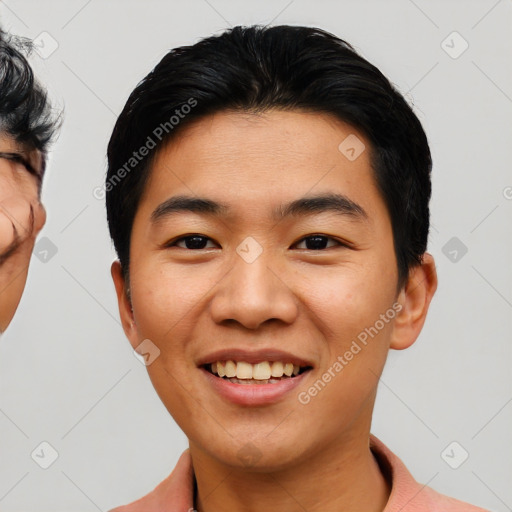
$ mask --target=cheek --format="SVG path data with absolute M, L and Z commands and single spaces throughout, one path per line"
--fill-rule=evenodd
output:
M 186 360 L 187 342 L 194 329 L 201 300 L 212 286 L 209 279 L 201 279 L 191 271 L 185 271 L 175 266 L 151 260 L 151 256 L 139 260 L 147 262 L 143 265 L 137 266 L 137 259 L 132 262 L 130 279 L 133 310 L 135 322 L 140 340 L 148 338 L 160 348 L 159 363 L 173 367 L 177 366 L 177 362 Z
M 193 305 L 198 302 L 200 290 L 178 272 L 152 262 L 143 267 L 138 265 L 136 260 L 131 263 L 131 275 L 130 282 L 135 323 L 137 327 L 138 339 L 137 343 L 145 339 L 151 340 L 159 349 L 159 355 L 147 368 L 148 374 L 157 393 L 168 410 L 174 415 L 177 410 L 181 425 L 181 413 L 185 418 L 194 411 L 189 402 L 191 384 L 187 384 L 187 393 L 182 393 L 183 383 L 187 381 L 188 366 L 191 362 L 187 356 L 187 345 L 185 341 L 193 328 L 192 315 Z M 147 256 L 146 261 L 151 260 Z
M 298 391 L 298 402 L 307 414 L 302 421 L 307 422 L 309 417 L 329 417 L 330 421 L 325 423 L 322 428 L 324 435 L 336 437 L 355 417 L 370 415 L 377 383 L 385 362 L 389 346 L 389 340 L 394 318 L 393 299 L 390 289 L 377 291 L 375 287 L 358 279 L 345 277 L 336 279 L 332 277 L 323 282 L 323 293 L 310 294 L 311 302 L 307 305 L 315 314 L 315 324 L 321 327 L 325 345 L 320 349 L 324 354 L 321 364 L 314 378 Z M 385 316 L 386 321 L 382 320 L 381 314 Z
M 309 286 L 305 287 L 306 310 L 314 312 L 314 322 L 320 330 L 325 345 L 320 349 L 323 353 L 319 378 L 324 375 L 329 384 L 324 388 L 320 382 L 317 388 L 322 390 L 322 397 L 316 404 L 327 406 L 348 407 L 360 405 L 374 388 L 386 360 L 395 313 L 393 309 L 395 282 L 395 272 L 386 273 L 379 266 L 363 265 L 365 266 L 341 269 L 337 272 L 331 269 L 327 275 L 317 275 L 315 279 L 308 280 Z
M 150 258 L 141 257 L 147 260 L 142 267 L 135 262 L 131 265 L 131 274 L 130 278 L 134 312 L 139 330 L 158 333 L 164 333 L 174 324 L 177 319 L 184 316 L 189 306 L 194 300 L 196 288 L 183 280 L 179 272 L 174 271 L 164 265 L 153 264 Z
M 396 272 L 386 271 L 384 264 L 382 268 L 365 263 L 336 269 L 332 268 L 316 272 L 304 277 L 300 292 L 307 309 L 313 311 L 316 317 L 315 323 L 325 329 L 325 337 L 333 343 L 343 345 L 347 337 L 356 336 L 364 328 L 374 324 L 376 320 L 392 306 L 395 292 Z

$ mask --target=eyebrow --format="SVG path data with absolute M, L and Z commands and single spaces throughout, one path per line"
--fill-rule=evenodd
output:
M 343 194 L 326 194 L 302 197 L 279 207 L 273 211 L 272 218 L 278 221 L 290 217 L 297 217 L 330 212 L 350 217 L 362 221 L 368 219 L 368 215 L 362 207 Z M 195 213 L 210 216 L 227 216 L 230 210 L 228 205 L 205 198 L 180 195 L 168 199 L 157 206 L 151 215 L 151 222 L 155 224 L 178 213 Z

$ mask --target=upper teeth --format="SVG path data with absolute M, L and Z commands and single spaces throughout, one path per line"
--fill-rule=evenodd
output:
M 242 361 L 236 362 L 232 360 L 226 361 L 218 361 L 211 364 L 211 371 L 221 377 L 244 379 L 267 380 L 271 378 L 280 378 L 284 375 L 289 377 L 298 375 L 300 367 L 291 363 L 273 362 L 268 361 L 252 364 Z

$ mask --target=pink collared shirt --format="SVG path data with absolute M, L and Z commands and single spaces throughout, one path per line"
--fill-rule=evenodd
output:
M 401 460 L 395 455 L 379 440 L 371 434 L 370 439 L 371 450 L 378 460 L 380 465 L 389 472 L 392 486 L 388 502 L 383 512 L 487 512 L 489 511 L 440 494 L 430 488 L 416 482 Z M 173 472 L 149 494 L 133 503 L 113 509 L 109 512 L 192 512 L 194 508 L 194 477 L 191 458 L 188 449 L 181 456 Z

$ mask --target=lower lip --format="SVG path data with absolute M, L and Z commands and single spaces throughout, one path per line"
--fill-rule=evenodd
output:
M 274 403 L 278 401 L 297 387 L 302 382 L 308 371 L 294 377 L 281 379 L 280 382 L 263 384 L 241 384 L 233 383 L 228 380 L 216 376 L 203 368 L 201 370 L 210 384 L 216 392 L 224 398 L 235 404 L 249 406 L 259 406 Z

